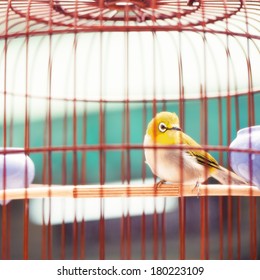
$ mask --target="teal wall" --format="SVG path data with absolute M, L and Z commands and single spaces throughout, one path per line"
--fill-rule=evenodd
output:
M 74 153 L 70 151 L 53 151 L 49 159 L 47 151 L 44 157 L 42 152 L 32 152 L 30 155 L 36 166 L 36 172 L 35 183 L 43 182 L 47 183 L 49 178 L 53 183 L 58 184 L 64 183 L 68 184 L 73 183 L 100 183 L 100 150 L 91 151 L 85 150 Z M 206 104 L 208 112 L 206 122 L 201 122 L 201 113 L 205 108 L 200 100 L 192 100 L 184 102 L 184 131 L 202 144 L 201 136 L 208 131 L 208 145 L 220 145 L 219 136 L 220 127 L 222 130 L 222 145 L 228 145 L 228 130 L 227 101 L 226 97 L 221 99 L 208 99 Z M 128 178 L 135 179 L 139 179 L 143 176 L 148 177 L 152 176 L 151 172 L 144 164 L 143 151 L 140 149 L 131 149 L 128 155 L 126 151 L 118 150 L 109 150 L 105 152 L 104 163 L 105 167 L 103 171 L 105 182 L 120 181 Z M 103 107 L 104 111 L 104 121 L 105 142 L 108 144 L 119 144 L 126 143 L 126 136 L 127 126 L 124 121 L 126 105 L 122 103 L 105 103 Z M 85 116 L 82 110 L 77 111 L 76 122 L 76 132 L 77 145 L 99 145 L 99 127 L 100 123 L 99 112 L 99 104 L 93 104 L 90 111 L 86 105 L 86 112 L 87 116 L 85 125 L 84 122 Z M 146 126 L 152 116 L 153 105 L 150 101 L 146 103 L 133 103 L 129 104 L 129 135 L 131 144 L 142 144 Z M 51 145 L 54 147 L 66 146 L 71 147 L 73 144 L 73 117 L 69 113 L 64 123 L 64 115 L 57 116 L 52 118 L 52 132 Z M 231 113 L 230 117 L 231 122 L 230 141 L 235 138 L 237 129 L 248 126 L 248 100 L 247 96 L 236 97 L 239 105 L 237 109 L 234 96 L 231 99 L 230 105 Z M 46 129 L 46 121 L 39 119 L 33 120 L 33 115 L 30 118 L 30 147 L 35 148 L 46 147 L 48 142 L 48 129 Z M 24 124 L 21 120 L 14 123 L 12 130 L 8 121 L 7 136 L 7 142 L 12 146 L 24 147 Z M 166 110 L 179 113 L 180 103 L 175 101 L 173 102 L 156 102 L 156 111 Z M 255 123 L 260 125 L 260 94 L 254 94 L 254 105 Z M 224 152 L 223 158 L 220 158 L 218 152 L 210 152 L 219 160 L 223 160 L 223 164 L 227 166 L 227 156 Z M 239 123 L 236 123 L 236 117 L 239 113 Z M 0 126 L 0 133 L 3 135 L 3 126 Z M 0 145 L 3 146 L 3 137 L 0 140 Z M 220 114 L 222 114 L 222 123 L 220 124 Z M 84 126 L 87 130 L 84 134 Z M 142 172 L 144 168 L 146 173 Z M 48 164 L 50 159 L 51 165 Z M 92 109 L 96 106 L 96 110 Z M 51 169 L 51 173 L 47 172 Z M 67 130 L 65 128 L 66 122 Z

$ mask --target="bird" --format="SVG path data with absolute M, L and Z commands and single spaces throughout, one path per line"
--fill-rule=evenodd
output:
M 171 183 L 194 184 L 194 188 L 198 187 L 210 177 L 214 178 L 224 185 L 245 185 L 248 183 L 239 176 L 233 172 L 220 165 L 212 155 L 204 150 L 201 145 L 188 135 L 183 132 L 180 126 L 179 118 L 176 113 L 164 111 L 157 114 L 148 124 L 143 144 L 144 147 L 145 161 L 148 165 L 153 173 L 162 180 L 157 185 L 157 187 L 167 182 Z

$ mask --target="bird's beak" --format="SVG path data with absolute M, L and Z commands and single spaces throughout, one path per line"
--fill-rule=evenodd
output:
M 174 126 L 170 128 L 167 128 L 167 130 L 171 130 L 182 131 L 181 128 Z

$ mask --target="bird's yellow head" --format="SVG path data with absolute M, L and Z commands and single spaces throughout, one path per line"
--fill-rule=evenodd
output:
M 156 144 L 162 145 L 166 145 L 179 144 L 181 136 L 179 135 L 182 133 L 180 128 L 178 116 L 174 113 L 168 112 L 160 112 L 152 119 L 148 125 L 147 129 L 146 134 L 151 137 L 152 142 Z

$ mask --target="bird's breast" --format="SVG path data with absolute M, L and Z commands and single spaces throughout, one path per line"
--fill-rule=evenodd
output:
M 190 155 L 184 150 L 177 147 L 171 146 L 166 146 L 166 148 L 161 148 L 152 147 L 155 145 L 150 137 L 146 134 L 144 141 L 144 150 L 146 162 L 149 166 L 154 174 L 160 178 L 169 182 L 176 183 L 190 183 L 195 185 L 197 181 L 204 182 L 210 174 L 203 165 L 199 164 L 195 158 Z

